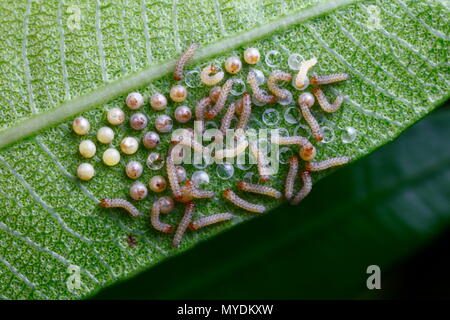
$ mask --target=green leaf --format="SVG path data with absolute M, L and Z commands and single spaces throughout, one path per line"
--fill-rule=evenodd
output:
M 288 70 L 287 59 L 290 53 L 301 53 L 305 58 L 318 57 L 317 73 L 350 72 L 351 79 L 332 88 L 326 94 L 344 93 L 347 102 L 336 114 L 328 115 L 318 114 L 333 139 L 329 143 L 318 145 L 318 159 L 345 154 L 357 159 L 391 140 L 446 99 L 449 93 L 447 8 L 438 1 L 384 1 L 380 2 L 332 1 L 172 1 L 70 2 L 31 1 L 25 2 L 5 2 L 0 4 L 1 52 L 0 161 L 0 233 L 0 285 L 2 298 L 80 298 L 120 279 L 128 277 L 196 244 L 253 216 L 239 212 L 239 219 L 195 233 L 187 234 L 179 250 L 171 249 L 169 237 L 157 233 L 149 228 L 148 219 L 132 220 L 120 211 L 99 209 L 98 199 L 106 197 L 124 197 L 131 183 L 123 175 L 123 164 L 129 159 L 145 160 L 147 154 L 142 150 L 112 168 L 105 168 L 99 159 L 106 146 L 98 146 L 97 155 L 91 161 L 96 169 L 96 178 L 81 184 L 73 175 L 82 158 L 76 153 L 80 139 L 70 131 L 70 118 L 81 111 L 91 121 L 92 129 L 88 137 L 94 138 L 96 129 L 105 124 L 105 111 L 113 106 L 123 106 L 124 95 L 131 90 L 139 90 L 147 96 L 157 91 L 167 92 L 172 83 L 170 74 L 176 57 L 187 44 L 197 40 L 202 47 L 189 69 L 197 69 L 209 60 L 221 63 L 232 54 L 241 55 L 243 48 L 250 45 L 258 47 L 264 55 L 259 67 L 266 75 L 272 70 L 263 60 L 272 49 L 281 52 L 279 68 Z M 217 201 L 198 203 L 198 214 L 235 209 L 219 197 Z M 217 181 L 214 165 L 206 169 L 212 179 L 210 189 L 218 192 L 235 184 L 235 180 Z M 70 291 L 66 284 L 79 267 L 82 288 Z M 356 141 L 346 144 L 341 141 L 347 127 L 354 127 L 358 133 Z M 207 92 L 207 88 L 191 89 L 187 104 L 192 105 Z M 126 135 L 135 134 L 124 125 L 117 128 L 114 146 Z M 280 119 L 279 124 L 294 134 L 296 127 L 282 120 L 285 107 L 278 107 Z M 280 188 L 287 169 L 282 167 L 273 185 Z M 255 110 L 253 126 L 260 126 L 263 107 Z M 128 247 L 126 240 L 129 233 L 138 238 L 137 247 Z M 136 204 L 142 212 L 148 212 L 151 200 Z M 179 214 L 171 214 L 167 221 L 176 224 L 180 220 Z M 235 178 L 240 180 L 246 172 L 236 169 Z M 146 170 L 142 182 L 157 173 Z M 169 141 L 166 135 L 159 151 L 163 152 Z M 260 200 L 271 208 L 280 203 Z M 156 117 L 146 109 L 151 122 Z M 196 168 L 188 167 L 191 174 Z M 176 106 L 171 105 L 167 114 Z
M 128 281 L 106 288 L 93 298 L 100 299 L 320 299 L 384 298 L 396 289 L 396 285 L 391 283 L 393 267 L 413 254 L 433 240 L 450 226 L 450 150 L 448 146 L 450 106 L 438 110 L 414 126 L 394 142 L 319 182 L 308 198 L 297 207 L 283 205 L 273 210 L 271 214 L 236 227 L 198 246 L 187 253 L 168 260 Z M 367 290 L 367 266 L 376 264 L 381 267 L 382 290 Z M 179 266 L 183 266 L 183 271 L 179 272 Z

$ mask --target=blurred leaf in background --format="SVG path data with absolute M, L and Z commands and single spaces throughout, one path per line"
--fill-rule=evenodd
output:
M 422 249 L 448 228 L 450 220 L 450 106 L 440 109 L 402 134 L 400 138 L 363 159 L 319 182 L 309 197 L 297 207 L 281 206 L 270 214 L 250 221 L 201 244 L 189 252 L 167 260 L 141 275 L 100 292 L 95 298 L 158 299 L 261 299 L 370 298 L 405 297 L 407 287 L 414 287 L 415 279 L 422 275 L 408 273 L 409 279 L 401 272 L 408 270 L 408 266 L 399 269 L 395 267 Z M 382 278 L 382 290 L 369 291 L 366 287 L 367 274 L 366 270 L 369 265 L 380 265 Z M 442 282 L 449 281 L 445 271 L 433 278 L 438 280 L 434 285 L 443 288 Z M 426 265 L 437 264 L 433 257 L 424 255 L 430 260 L 420 262 Z M 424 291 L 422 296 L 433 295 Z

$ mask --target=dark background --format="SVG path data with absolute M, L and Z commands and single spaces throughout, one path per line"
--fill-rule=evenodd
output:
M 105 289 L 92 297 L 96 299 L 393 299 L 416 298 L 450 298 L 450 106 L 446 104 L 405 132 L 395 141 L 379 149 L 368 156 L 338 171 L 316 184 L 310 196 L 297 207 L 283 205 L 269 214 L 253 219 L 200 244 L 192 250 L 168 259 L 155 267 L 126 281 Z M 368 290 L 366 286 L 366 267 L 373 264 L 381 267 L 382 290 Z

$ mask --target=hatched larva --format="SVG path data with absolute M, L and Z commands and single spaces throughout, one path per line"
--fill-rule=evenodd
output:
M 258 148 L 257 143 L 256 141 L 252 141 L 249 145 L 250 146 L 250 150 L 255 158 L 259 175 L 262 182 L 266 182 L 270 180 L 270 176 L 267 173 L 268 160 L 267 159 L 262 151 Z
M 175 199 L 180 198 L 182 194 L 181 193 L 181 187 L 180 187 L 178 179 L 175 165 L 173 159 L 173 153 L 174 147 L 170 147 L 169 149 L 167 158 L 166 163 L 167 174 L 170 186 L 173 193 Z
M 202 70 L 200 74 L 200 78 L 203 83 L 209 86 L 212 86 L 220 82 L 224 77 L 224 72 L 215 66 L 209 65 Z M 210 74 L 214 73 L 214 75 Z
M 238 100 L 234 103 L 236 103 L 235 108 L 236 106 L 235 110 L 235 112 L 238 116 L 242 113 L 243 105 L 243 100 L 242 98 Z
M 297 88 L 303 88 L 307 86 L 308 85 L 308 81 L 307 74 L 309 70 L 310 69 L 317 63 L 317 59 L 314 57 L 313 59 L 307 60 L 302 61 L 300 65 L 298 74 L 297 75 L 295 80 L 295 84 Z
M 243 153 L 247 149 L 248 145 L 248 141 L 245 139 L 241 139 L 235 147 L 230 149 L 220 149 L 215 151 L 214 157 L 215 159 L 220 160 L 226 158 L 233 158 L 238 156 Z
M 194 54 L 195 50 L 200 46 L 196 43 L 192 43 L 180 57 L 176 64 L 175 69 L 174 76 L 174 80 L 179 81 L 183 79 L 183 70 L 188 61 L 191 59 Z
M 307 171 L 303 171 L 301 174 L 303 185 L 302 187 L 296 195 L 291 199 L 290 204 L 292 205 L 296 205 L 306 197 L 310 192 L 312 188 L 312 181 L 310 173 Z
M 221 222 L 230 220 L 234 218 L 234 215 L 230 213 L 216 213 L 218 214 L 213 214 L 194 221 L 190 223 L 189 228 L 191 230 L 197 230 L 204 227 Z
M 343 165 L 349 162 L 351 157 L 343 156 L 342 157 L 338 157 L 332 158 L 326 160 L 315 162 L 311 162 L 306 164 L 305 166 L 306 170 L 311 171 L 319 171 L 327 169 L 331 167 Z
M 226 134 L 226 131 L 230 128 L 231 122 L 233 118 L 235 111 L 237 102 L 235 101 L 230 104 L 223 117 L 222 120 L 220 128 L 220 131 L 222 132 L 223 138 Z
M 325 112 L 332 113 L 337 111 L 341 106 L 344 100 L 344 99 L 343 95 L 339 94 L 336 98 L 334 102 L 331 104 L 326 97 L 323 91 L 319 88 L 316 88 L 312 90 L 312 92 L 316 98 L 320 106 Z
M 160 203 L 159 198 L 158 200 L 154 202 L 151 211 L 151 225 L 157 230 L 164 233 L 170 233 L 173 231 L 173 227 L 171 225 L 164 223 L 160 221 Z
M 347 80 L 350 76 L 346 73 L 339 73 L 335 74 L 327 75 L 319 76 L 321 75 L 315 76 L 314 76 L 310 79 L 310 83 L 314 85 L 318 85 L 329 84 Z
M 193 213 L 195 209 L 195 204 L 191 202 L 190 202 L 186 204 L 184 214 L 178 226 L 172 243 L 175 248 L 179 247 L 180 244 L 183 236 L 190 223 L 192 219 Z
M 109 198 L 105 198 L 100 201 L 100 206 L 107 208 L 122 208 L 129 212 L 132 217 L 137 217 L 142 216 L 138 209 L 134 206 L 128 201 L 124 199 L 118 198 L 113 199 Z
M 267 104 L 275 103 L 277 99 L 276 98 L 275 96 L 267 94 L 262 90 L 259 87 L 255 72 L 252 69 L 248 74 L 247 78 L 247 82 L 249 83 L 254 96 L 258 101 L 262 103 Z
M 251 99 L 249 94 L 246 92 L 243 96 L 243 106 L 238 123 L 236 127 L 236 129 L 240 129 L 245 130 L 249 121 L 252 109 L 251 108 Z
M 310 111 L 309 107 L 305 104 L 299 103 L 300 109 L 305 120 L 308 124 L 311 129 L 312 135 L 315 140 L 319 142 L 323 140 L 323 137 L 321 129 L 319 124 Z
M 208 107 L 213 104 L 213 100 L 209 97 L 203 97 L 197 104 L 195 108 L 195 112 L 196 124 L 198 130 L 200 134 L 203 133 L 204 129 L 204 120 L 207 107 Z
M 293 194 L 293 191 L 295 179 L 298 173 L 298 165 L 299 161 L 297 157 L 294 156 L 289 159 L 289 169 L 288 173 L 286 177 L 285 188 L 285 195 L 286 199 L 290 200 Z
M 223 195 L 224 197 L 235 205 L 247 211 L 255 213 L 263 213 L 266 209 L 263 205 L 259 205 L 257 204 L 251 203 L 239 197 L 230 189 L 226 189 L 225 191 L 224 189 Z
M 217 116 L 223 108 L 224 107 L 230 91 L 234 82 L 234 79 L 228 79 L 223 86 L 222 85 L 221 91 L 216 103 L 215 104 L 210 110 L 205 112 L 205 115 L 204 115 L 206 119 L 210 120 Z
M 267 186 L 249 183 L 241 180 L 237 184 L 237 188 L 243 191 L 260 194 L 265 195 L 279 199 L 282 197 L 282 193 L 277 190 L 271 187 Z
M 315 157 L 316 153 L 316 148 L 309 142 L 307 138 L 300 136 L 292 136 L 288 137 L 278 136 L 273 136 L 271 139 L 271 143 L 281 145 L 299 145 L 300 147 L 299 155 L 300 155 L 302 159 L 306 161 L 310 161 Z
M 185 184 L 189 189 L 193 197 L 193 198 L 200 199 L 207 198 L 211 198 L 215 196 L 215 193 L 211 191 L 207 190 L 202 190 L 197 188 L 192 180 L 187 180 Z
M 193 149 L 196 152 L 205 154 L 209 154 L 209 148 L 207 147 L 205 147 L 191 136 L 184 136 L 177 142 L 180 144 L 188 147 Z
M 285 89 L 280 88 L 278 84 L 277 85 L 277 81 L 284 81 L 289 82 L 292 80 L 292 76 L 290 73 L 279 70 L 274 70 L 271 74 L 268 79 L 267 84 L 268 88 L 272 93 L 273 94 L 280 99 L 288 99 L 291 95 L 289 91 Z

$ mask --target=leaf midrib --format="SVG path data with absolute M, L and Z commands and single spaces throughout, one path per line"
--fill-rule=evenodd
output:
M 170 73 L 174 68 L 176 60 L 172 59 L 152 66 L 109 83 L 86 94 L 65 102 L 54 108 L 48 111 L 33 115 L 29 118 L 11 127 L 0 131 L 0 150 L 22 139 L 32 136 L 45 129 L 55 125 L 77 114 L 87 111 L 105 103 L 130 91 L 137 87 L 143 86 Z M 330 0 L 305 9 L 300 10 L 268 23 L 261 25 L 249 30 L 224 39 L 200 49 L 196 53 L 192 60 L 193 64 L 220 54 L 234 49 L 267 36 L 275 32 L 284 30 L 294 25 L 357 2 L 362 0 Z

